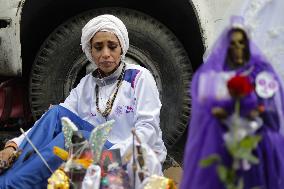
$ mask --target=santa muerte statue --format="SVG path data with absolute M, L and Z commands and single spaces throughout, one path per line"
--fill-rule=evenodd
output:
M 284 188 L 284 124 L 283 120 L 284 104 L 283 86 L 280 78 L 266 59 L 253 43 L 241 17 L 232 17 L 231 24 L 221 35 L 202 65 L 194 76 L 191 88 L 192 102 L 192 113 L 184 159 L 184 172 L 181 185 L 181 189 L 220 189 L 224 188 L 239 189 L 259 188 L 276 189 Z

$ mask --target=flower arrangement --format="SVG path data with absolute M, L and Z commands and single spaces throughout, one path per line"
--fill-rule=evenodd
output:
M 262 125 L 262 120 L 258 117 L 252 120 L 247 118 L 242 117 L 240 114 L 240 103 L 241 99 L 245 97 L 254 91 L 254 87 L 247 76 L 237 75 L 230 79 L 227 83 L 227 87 L 230 95 L 233 99 L 235 103 L 234 106 L 234 112 L 221 122 L 227 126 L 227 130 L 223 136 L 224 141 L 226 149 L 232 160 L 230 165 L 226 165 L 222 162 L 222 158 L 217 154 L 212 154 L 199 162 L 202 167 L 208 167 L 215 164 L 218 177 L 227 189 L 244 189 L 244 184 L 243 179 L 239 173 L 241 171 L 246 171 L 250 169 L 252 164 L 258 164 L 259 162 L 258 158 L 253 154 L 253 151 L 261 140 L 261 136 L 257 135 L 256 132 Z

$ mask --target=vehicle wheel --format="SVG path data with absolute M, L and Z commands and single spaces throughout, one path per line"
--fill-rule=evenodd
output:
M 50 104 L 56 104 L 64 100 L 68 95 L 70 90 L 76 86 L 81 78 L 88 72 L 90 64 L 81 50 L 80 41 L 82 27 L 92 18 L 98 15 L 106 13 L 116 15 L 125 23 L 129 33 L 130 43 L 130 47 L 127 55 L 127 61 L 141 65 L 149 69 L 153 74 L 158 86 L 162 103 L 161 118 L 161 128 L 163 132 L 163 139 L 170 155 L 175 157 L 171 150 L 182 135 L 187 126 L 190 109 L 190 98 L 188 94 L 188 88 L 191 80 L 192 70 L 190 61 L 185 50 L 175 35 L 165 26 L 151 17 L 142 13 L 133 10 L 118 8 L 106 8 L 104 9 L 97 9 L 86 12 L 71 19 L 59 26 L 46 40 L 40 49 L 34 62 L 31 73 L 30 86 L 30 96 L 31 108 L 34 116 L 38 118 L 46 111 Z M 176 160 L 181 163 L 181 157 L 179 156 Z

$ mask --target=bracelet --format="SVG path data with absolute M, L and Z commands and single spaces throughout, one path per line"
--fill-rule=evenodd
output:
M 10 147 L 14 149 L 14 151 L 17 151 L 17 148 L 15 146 L 11 145 L 8 145 L 3 148 L 5 149 L 10 148 Z
M 14 151 L 17 151 L 17 148 L 14 146 L 10 145 L 3 148 L 5 149 L 10 148 L 10 147 L 14 149 Z
M 11 147 L 15 150 L 13 151 L 17 151 L 18 150 L 17 146 L 18 145 L 13 142 L 10 143 L 9 143 L 3 148 L 5 149 Z M 15 147 L 15 145 L 16 145 L 16 146 Z

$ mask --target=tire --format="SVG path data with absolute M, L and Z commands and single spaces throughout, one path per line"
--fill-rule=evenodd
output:
M 82 27 L 92 18 L 98 15 L 106 13 L 112 14 L 117 16 L 124 22 L 129 32 L 130 46 L 127 56 L 128 60 L 141 65 L 149 69 L 153 74 L 158 86 L 162 103 L 161 116 L 161 127 L 163 134 L 163 139 L 168 150 L 169 155 L 179 162 L 181 162 L 182 157 L 175 157 L 175 153 L 174 146 L 186 129 L 190 110 L 190 98 L 188 94 L 188 87 L 191 81 L 192 69 L 190 61 L 185 50 L 174 34 L 162 24 L 156 20 L 142 13 L 128 9 L 116 8 L 109 8 L 105 9 L 97 9 L 86 12 L 73 18 L 59 26 L 45 41 L 39 51 L 34 62 L 31 72 L 30 87 L 30 99 L 32 112 L 35 118 L 39 118 L 46 110 L 50 104 L 57 104 L 65 99 L 68 95 L 70 90 L 75 87 L 82 77 L 88 72 L 89 64 L 81 49 L 80 43 L 81 31 Z

